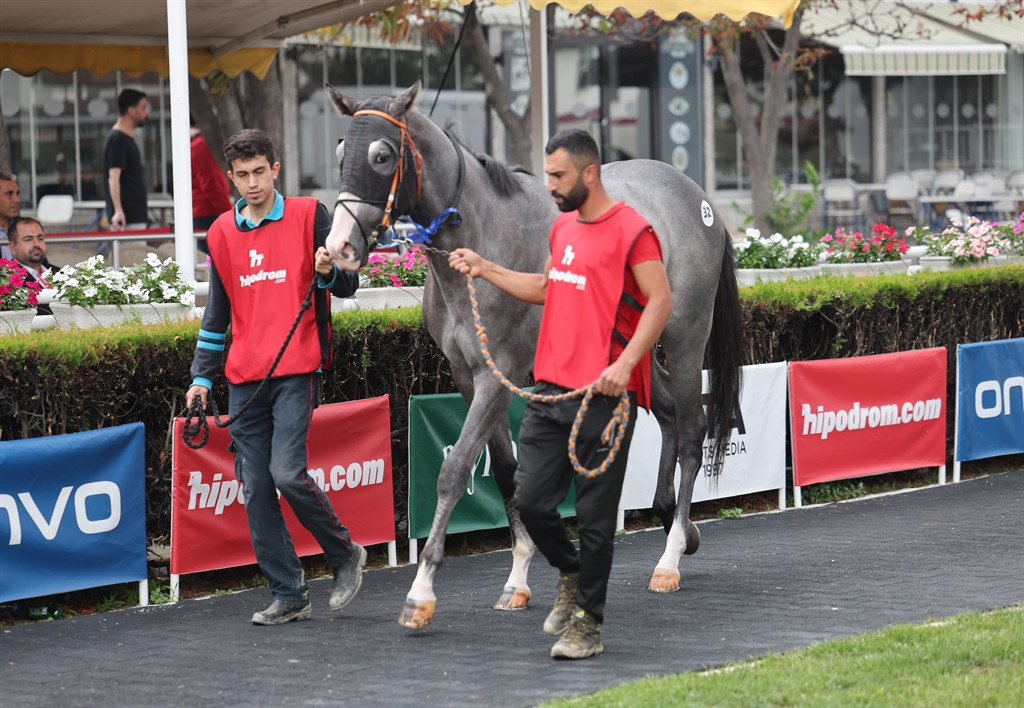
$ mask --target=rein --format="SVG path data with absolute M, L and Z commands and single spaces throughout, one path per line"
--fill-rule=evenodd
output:
M 313 280 L 301 305 L 300 310 L 288 333 L 284 342 L 269 370 L 254 393 L 238 411 L 222 424 L 215 399 L 210 395 L 209 400 L 213 411 L 216 427 L 227 428 L 241 417 L 261 392 L 275 371 L 291 340 L 304 313 L 311 307 L 313 294 L 316 286 L 316 275 Z M 209 427 L 204 409 L 200 397 L 196 396 L 189 407 L 184 421 L 182 437 L 186 446 L 194 450 L 201 449 L 209 440 Z

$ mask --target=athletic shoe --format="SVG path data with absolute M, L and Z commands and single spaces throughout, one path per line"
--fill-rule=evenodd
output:
M 580 659 L 598 655 L 602 653 L 604 648 L 601 642 L 601 627 L 593 615 L 576 606 L 564 633 L 554 645 L 551 651 L 551 657 L 557 659 Z

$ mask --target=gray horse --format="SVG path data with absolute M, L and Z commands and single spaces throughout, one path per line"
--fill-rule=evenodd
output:
M 515 465 L 507 409 L 512 395 L 489 370 L 480 352 L 465 278 L 448 267 L 445 252 L 465 246 L 492 260 L 516 271 L 540 272 L 548 253 L 548 232 L 558 210 L 541 180 L 471 150 L 414 109 L 419 83 L 395 98 L 375 97 L 362 102 L 327 88 L 337 112 L 354 118 L 338 150 L 342 182 L 327 246 L 339 267 L 354 271 L 364 265 L 380 234 L 400 215 L 437 227 L 428 256 L 431 266 L 423 302 L 423 317 L 431 334 L 450 361 L 455 383 L 470 407 L 462 433 L 441 467 L 438 480 L 438 502 L 432 526 L 399 622 L 408 627 L 424 627 L 432 621 L 436 604 L 432 578 L 441 564 L 448 521 L 486 444 L 496 480 L 504 498 L 513 540 L 513 567 L 495 609 L 525 609 L 531 596 L 526 575 L 535 548 L 511 502 Z M 697 551 L 700 533 L 688 518 L 693 485 L 702 463 L 702 441 L 707 430 L 712 441 L 713 469 L 720 470 L 740 383 L 740 316 L 731 242 L 724 224 L 696 183 L 662 162 L 637 160 L 603 165 L 602 179 L 609 194 L 632 205 L 651 222 L 661 241 L 673 299 L 673 313 L 660 342 L 670 376 L 656 361 L 652 377 L 652 410 L 660 425 L 663 440 L 654 512 L 670 522 L 665 552 L 657 563 L 648 588 L 656 593 L 678 590 L 680 556 Z M 531 370 L 542 308 L 518 301 L 483 281 L 475 282 L 480 311 L 496 366 L 513 382 L 522 383 Z M 702 406 L 701 366 L 710 369 L 710 392 Z M 676 461 L 683 471 L 678 496 L 673 492 Z M 462 216 L 457 225 L 443 214 L 454 206 Z

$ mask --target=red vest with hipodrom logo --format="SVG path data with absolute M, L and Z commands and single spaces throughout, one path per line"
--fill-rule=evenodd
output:
M 234 384 L 261 380 L 267 373 L 286 339 L 314 276 L 314 223 L 317 200 L 309 198 L 285 198 L 283 219 L 266 222 L 251 230 L 240 230 L 236 224 L 234 211 L 222 214 L 209 229 L 207 239 L 211 257 L 231 303 L 231 341 L 225 366 L 226 378 Z M 275 378 L 291 375 L 312 373 L 322 367 L 321 350 L 313 308 L 304 313 L 295 333 L 274 373 Z
M 645 302 L 635 285 L 628 264 L 631 249 L 641 234 L 651 228 L 647 220 L 631 208 L 620 202 L 594 222 L 580 222 L 577 212 L 559 214 L 550 233 L 551 263 L 534 368 L 534 378 L 574 389 L 593 383 L 607 366 L 615 361 L 633 335 Z M 639 406 L 648 406 L 650 383 L 649 357 L 644 357 L 633 370 L 628 389 L 637 393 Z M 627 289 L 627 279 L 632 280 L 632 287 Z

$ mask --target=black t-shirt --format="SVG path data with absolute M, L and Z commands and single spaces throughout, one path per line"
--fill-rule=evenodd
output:
M 148 223 L 147 188 L 140 153 L 133 138 L 119 130 L 113 128 L 106 137 L 103 148 L 103 170 L 108 218 L 112 218 L 114 211 L 109 188 L 109 169 L 120 168 L 120 193 L 121 205 L 125 215 L 126 224 Z

